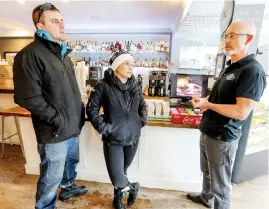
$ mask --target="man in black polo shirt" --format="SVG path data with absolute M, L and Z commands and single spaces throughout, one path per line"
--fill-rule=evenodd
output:
M 224 69 L 215 83 L 209 97 L 205 98 L 193 98 L 192 101 L 194 108 L 199 108 L 205 112 L 200 126 L 201 135 L 200 140 L 200 156 L 201 170 L 203 173 L 203 188 L 201 194 L 189 193 L 186 197 L 194 202 L 203 204 L 206 208 L 223 209 L 230 209 L 231 185 L 232 169 L 238 146 L 238 142 L 242 133 L 241 129 L 249 115 L 262 95 L 266 86 L 266 75 L 262 67 L 255 58 L 255 55 L 248 55 L 249 45 L 253 39 L 256 33 L 255 26 L 246 22 L 235 22 L 230 25 L 225 34 L 225 51 L 226 55 L 231 57 L 231 60 L 227 62 L 228 67 Z

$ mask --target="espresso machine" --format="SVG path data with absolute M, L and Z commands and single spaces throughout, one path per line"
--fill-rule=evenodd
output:
M 101 66 L 90 66 L 89 68 L 88 75 L 89 75 L 87 80 L 86 81 L 86 85 L 91 85 L 89 86 L 94 87 L 97 82 L 101 79 L 103 78 L 103 67 Z
M 138 74 L 137 81 L 138 85 L 141 89 L 142 92 L 143 78 L 141 74 L 140 74 Z
M 159 97 L 163 97 L 166 96 L 166 77 L 168 72 L 166 71 L 160 71 L 158 76 L 157 85 L 157 92 Z
M 158 76 L 158 72 L 156 71 L 151 71 L 149 75 L 149 84 L 148 95 L 151 96 L 157 96 L 158 92 L 157 91 L 157 86 Z

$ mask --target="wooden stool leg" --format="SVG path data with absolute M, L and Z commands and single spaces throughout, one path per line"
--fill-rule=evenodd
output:
M 26 159 L 25 154 L 23 142 L 20 128 L 19 120 L 17 116 L 14 116 L 16 127 L 17 131 L 21 146 L 21 148 L 24 159 Z
M 4 122 L 5 116 L 2 115 L 2 150 L 1 157 L 3 160 L 4 156 Z

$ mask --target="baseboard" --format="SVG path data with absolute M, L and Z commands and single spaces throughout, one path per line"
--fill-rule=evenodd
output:
M 170 190 L 182 191 L 189 192 L 200 192 L 202 187 L 202 180 L 197 182 L 183 181 L 167 179 L 158 178 L 152 177 L 148 177 L 142 176 L 138 174 L 139 175 L 133 176 L 127 176 L 133 181 L 138 181 L 141 185 L 142 187 L 159 189 Z M 97 182 L 104 183 L 111 183 L 108 175 L 107 172 L 98 172 L 85 169 L 78 169 L 78 172 L 77 179 L 81 180 Z M 27 175 L 28 174 L 39 175 L 39 166 L 26 164 L 25 167 Z

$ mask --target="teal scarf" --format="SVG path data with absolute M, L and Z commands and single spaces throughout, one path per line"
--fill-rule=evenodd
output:
M 48 32 L 44 30 L 38 29 L 36 32 L 38 36 L 46 40 L 53 41 L 53 39 L 49 33 Z M 60 45 L 61 49 L 61 55 L 62 61 L 67 51 L 67 47 L 65 43 L 64 42 Z

